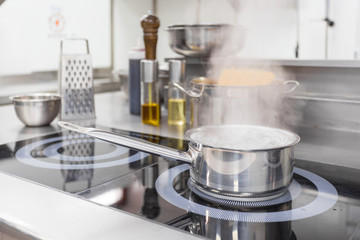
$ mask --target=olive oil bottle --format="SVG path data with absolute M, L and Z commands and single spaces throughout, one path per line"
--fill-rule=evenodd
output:
M 159 104 L 155 103 L 149 103 L 147 104 L 143 104 L 141 109 L 142 117 L 142 123 L 151 125 L 158 126 L 160 125 L 160 113 Z
M 185 112 L 185 102 L 186 104 L 185 98 L 170 98 L 168 101 L 168 124 L 171 125 L 184 125 L 186 121 Z
M 185 94 L 176 87 L 174 83 L 180 84 L 184 82 L 185 74 L 185 61 L 181 60 L 169 60 L 169 78 L 170 82 L 168 92 L 168 125 L 182 125 L 186 124 L 185 104 L 186 106 Z
M 157 72 L 158 66 L 156 60 L 142 60 L 141 63 L 141 113 L 142 123 L 156 126 L 160 126 L 160 101 L 159 90 L 157 87 Z

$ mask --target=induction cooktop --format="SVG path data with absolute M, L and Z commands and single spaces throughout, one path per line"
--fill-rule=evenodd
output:
M 72 194 L 85 200 L 99 204 L 117 211 L 124 211 L 162 224 L 166 227 L 178 228 L 189 233 L 214 239 L 360 239 L 360 170 L 314 162 L 295 159 L 294 177 L 287 193 L 278 198 L 260 202 L 235 202 L 210 198 L 197 191 L 189 180 L 189 165 L 183 162 L 138 151 L 65 130 L 53 134 L 6 144 L 0 146 L 0 171 L 5 173 Z M 188 143 L 184 140 L 113 129 L 108 130 L 185 151 Z

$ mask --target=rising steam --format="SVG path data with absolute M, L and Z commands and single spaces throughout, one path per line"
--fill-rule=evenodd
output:
M 221 33 L 222 45 L 213 50 L 209 63 L 209 67 L 207 73 L 208 77 L 218 82 L 218 87 L 213 90 L 212 95 L 222 97 L 214 97 L 208 101 L 203 111 L 211 114 L 205 116 L 199 121 L 203 124 L 208 124 L 210 120 L 212 124 L 240 124 L 261 125 L 277 127 L 288 128 L 288 124 L 294 125 L 301 117 L 298 113 L 292 110 L 295 107 L 284 103 L 285 96 L 289 94 L 289 90 L 292 86 L 283 85 L 285 80 L 291 80 L 292 76 L 287 73 L 279 66 L 272 64 L 266 60 L 251 60 L 241 57 L 242 50 L 247 43 L 247 33 L 253 30 L 254 27 L 261 28 L 266 28 L 265 16 L 270 17 L 266 12 L 279 8 L 294 8 L 297 0 L 227 0 L 233 11 L 233 22 L 234 26 L 225 29 Z M 242 13 L 251 11 L 253 15 L 248 25 L 244 25 L 241 21 L 242 17 Z M 264 46 L 259 45 L 259 50 Z M 259 24 L 253 24 L 259 21 Z

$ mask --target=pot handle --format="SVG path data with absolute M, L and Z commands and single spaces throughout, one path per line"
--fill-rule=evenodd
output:
M 58 121 L 58 125 L 63 128 L 91 136 L 92 137 L 104 140 L 113 143 L 118 144 L 141 151 L 171 158 L 177 160 L 184 161 L 188 163 L 192 163 L 193 158 L 190 152 L 185 152 L 174 149 L 144 140 L 117 133 L 109 132 L 104 130 L 93 128 L 84 127 L 67 122 L 62 121 Z
M 190 97 L 195 98 L 200 98 L 202 96 L 203 92 L 199 90 L 195 89 L 187 89 L 182 86 L 178 83 L 172 83 L 174 86 L 184 93 Z
M 294 80 L 287 80 L 282 83 L 284 86 L 287 85 L 294 85 L 288 90 L 284 92 L 288 94 L 291 93 L 300 85 L 298 81 Z

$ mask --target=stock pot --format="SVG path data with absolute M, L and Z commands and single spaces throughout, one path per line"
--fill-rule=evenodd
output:
M 195 127 L 206 125 L 223 124 L 235 124 L 268 125 L 275 126 L 281 121 L 282 103 L 285 94 L 291 93 L 298 87 L 299 83 L 295 80 L 279 81 L 275 81 L 272 84 L 259 86 L 258 85 L 248 86 L 240 86 L 218 85 L 215 80 L 203 77 L 192 79 L 190 88 L 185 87 L 177 83 L 173 84 L 191 98 L 191 114 L 192 126 Z
M 58 124 L 62 127 L 97 138 L 142 151 L 190 163 L 190 179 L 199 191 L 217 198 L 240 201 L 260 201 L 275 198 L 285 193 L 292 180 L 293 172 L 293 146 L 301 139 L 294 133 L 280 129 L 267 127 L 246 125 L 221 125 L 205 126 L 191 129 L 186 132 L 186 137 L 189 141 L 188 150 L 185 152 L 155 144 L 147 141 L 94 128 L 86 128 L 70 123 L 59 121 Z

